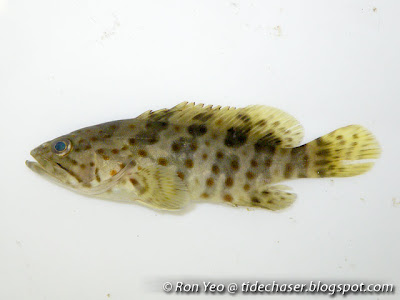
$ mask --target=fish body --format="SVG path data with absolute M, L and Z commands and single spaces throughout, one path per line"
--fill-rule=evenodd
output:
M 116 200 L 135 201 L 157 209 L 177 210 L 186 206 L 190 200 L 198 200 L 229 203 L 233 205 L 260 207 L 272 210 L 277 210 L 288 207 L 297 197 L 287 186 L 276 184 L 283 180 L 299 178 L 332 177 L 346 177 L 362 174 L 373 166 L 372 160 L 378 158 L 380 153 L 379 144 L 369 131 L 358 125 L 343 127 L 304 145 L 300 145 L 304 132 L 298 121 L 288 114 L 276 108 L 258 105 L 241 108 L 207 106 L 184 102 L 172 108 L 146 112 L 136 118 L 111 122 L 84 128 L 42 144 L 30 152 L 37 162 L 27 161 L 27 165 L 33 170 L 77 192 L 91 196 Z

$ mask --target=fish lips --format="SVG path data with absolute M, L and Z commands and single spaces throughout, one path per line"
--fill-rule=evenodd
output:
M 31 156 L 37 161 L 32 161 L 26 160 L 25 164 L 33 171 L 38 174 L 45 177 L 50 180 L 65 185 L 65 184 L 61 178 L 68 178 L 72 177 L 65 168 L 64 168 L 59 164 L 46 159 L 40 153 L 37 147 L 30 152 Z

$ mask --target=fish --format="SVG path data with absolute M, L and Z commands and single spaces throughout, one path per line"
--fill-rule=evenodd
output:
M 26 165 L 35 172 L 67 188 L 84 195 L 106 199 L 139 203 L 158 210 L 181 210 L 191 203 L 199 201 L 230 204 L 234 206 L 257 207 L 275 211 L 287 208 L 294 202 L 297 196 L 289 186 L 280 184 L 280 182 L 300 178 L 348 177 L 362 174 L 370 170 L 380 155 L 381 149 L 375 137 L 365 128 L 359 125 L 350 125 L 336 130 L 305 144 L 300 144 L 304 134 L 303 127 L 293 116 L 277 108 L 260 105 L 252 105 L 241 108 L 216 106 L 183 102 L 171 108 L 145 112 L 136 118 L 114 121 L 80 129 L 42 144 L 30 152 L 35 161 L 26 161 Z

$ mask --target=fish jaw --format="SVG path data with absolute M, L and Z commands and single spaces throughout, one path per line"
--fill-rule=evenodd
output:
M 39 163 L 35 161 L 31 161 L 27 160 L 25 162 L 26 166 L 36 173 L 40 175 L 49 175 Z
M 58 164 L 45 159 L 41 154 L 42 145 L 30 151 L 31 156 L 37 161 L 26 160 L 25 164 L 29 168 L 34 172 L 45 178 L 50 181 L 73 190 L 77 188 L 79 182 Z

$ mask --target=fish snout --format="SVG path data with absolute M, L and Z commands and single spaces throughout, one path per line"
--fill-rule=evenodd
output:
M 37 156 L 42 156 L 46 153 L 50 151 L 51 151 L 49 146 L 50 144 L 51 143 L 47 142 L 33 149 L 30 153 L 31 156 L 35 158 L 39 157 Z

